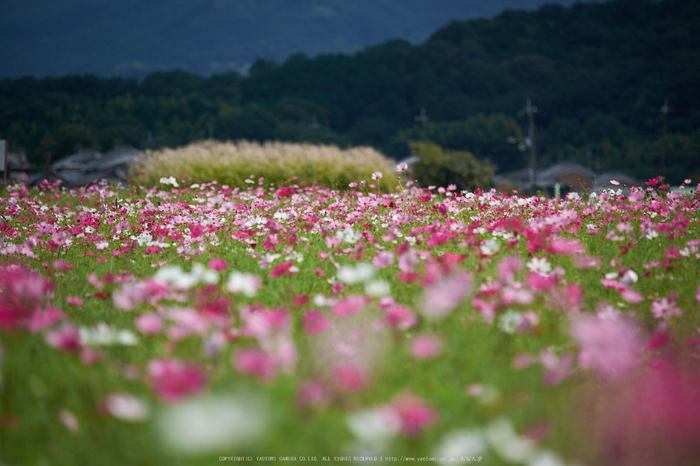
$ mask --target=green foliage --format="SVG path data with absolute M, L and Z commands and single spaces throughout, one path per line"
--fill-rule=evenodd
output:
M 435 186 L 446 187 L 452 184 L 456 185 L 458 190 L 474 190 L 478 188 L 489 188 L 493 182 L 494 167 L 487 162 L 478 160 L 469 152 L 444 150 L 435 143 L 413 143 L 412 147 L 413 153 L 421 159 L 412 167 L 412 174 L 422 187 Z
M 82 125 L 72 124 L 63 125 L 56 129 L 52 134 L 48 134 L 42 139 L 41 148 L 44 152 L 51 152 L 54 157 L 59 158 L 84 149 L 101 149 L 97 140 L 89 128 Z

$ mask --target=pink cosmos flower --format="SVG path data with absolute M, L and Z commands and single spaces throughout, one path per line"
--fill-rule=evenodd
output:
M 382 322 L 392 328 L 395 328 L 401 330 L 406 330 L 415 326 L 418 322 L 417 318 L 413 313 L 411 309 L 404 306 L 394 305 L 387 309 L 385 317 Z
M 411 248 L 409 248 L 399 256 L 398 265 L 400 270 L 404 273 L 411 273 L 415 271 L 416 267 L 420 264 L 417 253 Z
M 78 306 L 82 306 L 84 302 L 81 298 L 72 296 L 67 296 L 66 299 L 67 302 L 72 305 Z
M 360 392 L 366 389 L 369 384 L 369 374 L 350 362 L 343 362 L 336 366 L 332 371 L 333 381 L 336 389 L 342 392 Z
M 302 324 L 305 333 L 309 335 L 319 333 L 326 330 L 332 326 L 332 322 L 322 314 L 317 311 L 312 310 L 305 313 Z
M 557 284 L 557 277 L 553 275 L 549 275 L 547 276 L 543 275 L 538 272 L 531 271 L 528 275 L 527 282 L 527 286 L 535 290 L 541 290 L 549 288 Z
M 219 271 L 225 271 L 228 266 L 228 265 L 225 260 L 224 260 L 220 258 L 216 258 L 211 260 L 210 260 L 208 265 L 212 270 Z
M 578 315 L 571 318 L 571 334 L 579 343 L 579 364 L 583 367 L 590 367 L 600 372 L 608 378 L 616 378 L 624 374 L 636 365 L 639 360 L 641 347 L 642 346 L 637 325 L 632 322 L 621 318 L 603 319 L 587 315 Z
M 269 355 L 263 351 L 258 349 L 241 349 L 232 355 L 232 364 L 235 369 L 243 375 L 255 377 L 263 381 L 269 382 L 277 376 L 278 371 Z
M 148 290 L 145 282 L 133 282 L 131 283 L 123 283 L 120 289 L 116 290 L 112 293 L 112 298 L 115 306 L 121 309 L 129 311 L 139 306 L 148 296 Z
M 290 276 L 298 273 L 299 269 L 292 264 L 292 262 L 286 262 L 274 267 L 273 271 L 271 271 L 270 275 L 276 278 L 282 275 L 286 276 Z
M 43 311 L 38 310 L 32 314 L 29 325 L 29 330 L 32 332 L 37 332 L 45 328 L 52 326 L 57 320 L 66 318 L 66 315 L 62 312 L 50 306 Z
M 498 277 L 500 282 L 504 284 L 509 284 L 513 282 L 515 278 L 515 274 L 523 268 L 523 262 L 519 257 L 507 257 L 501 260 L 498 265 Z
M 658 319 L 662 319 L 666 321 L 671 317 L 678 317 L 682 315 L 682 311 L 675 306 L 677 299 L 671 298 L 672 299 L 663 298 L 654 300 L 651 305 L 651 310 L 653 315 Z
M 419 359 L 431 359 L 437 356 L 442 350 L 443 345 L 441 339 L 435 334 L 429 333 L 427 334 L 422 334 L 415 337 L 411 342 L 409 350 L 413 356 Z
M 697 464 L 700 457 L 700 375 L 697 370 L 672 360 L 657 359 L 653 368 L 648 368 L 639 374 L 626 379 L 622 383 L 605 386 L 593 400 L 593 409 L 586 410 L 583 419 L 587 428 L 585 433 L 596 435 L 588 444 L 598 446 L 601 459 L 607 459 L 607 464 L 630 466 L 648 464 L 671 465 L 684 465 Z
M 403 163 L 399 163 L 396 167 L 396 171 L 398 172 L 402 172 L 407 170 L 408 166 L 406 162 L 401 162 Z
M 549 350 L 545 350 L 540 353 L 540 361 L 545 369 L 543 376 L 545 384 L 550 386 L 560 384 L 571 372 L 571 367 L 572 359 L 571 355 L 567 353 L 560 356 L 556 355 Z
M 175 359 L 155 359 L 150 361 L 147 367 L 148 377 L 148 382 L 151 387 L 156 393 L 157 397 L 164 403 L 172 403 L 177 401 L 184 397 L 195 394 L 203 389 L 206 383 L 207 378 L 205 374 L 198 366 L 191 364 L 187 364 Z
M 60 329 L 50 332 L 45 335 L 45 339 L 48 344 L 64 352 L 78 352 L 82 347 L 80 335 L 78 328 L 65 322 Z
M 405 392 L 396 396 L 388 407 L 390 415 L 394 417 L 400 427 L 401 434 L 407 437 L 415 437 L 422 433 L 424 430 L 436 422 L 438 418 L 437 414 L 431 406 L 419 398 L 409 393 Z
M 159 332 L 163 326 L 161 318 L 157 314 L 153 313 L 146 313 L 138 317 L 135 324 L 137 329 L 143 333 L 148 334 L 154 334 Z
M 72 270 L 75 266 L 74 264 L 69 264 L 64 261 L 64 260 L 60 259 L 55 261 L 54 260 L 53 267 L 55 270 L 66 271 Z
M 466 272 L 458 274 L 439 281 L 434 285 L 428 288 L 425 292 L 421 309 L 422 314 L 429 318 L 438 319 L 444 317 L 458 306 L 469 294 L 472 288 L 472 277 L 470 273 Z
M 330 403 L 331 399 L 330 393 L 328 393 L 325 387 L 321 383 L 312 380 L 305 383 L 301 386 L 297 392 L 296 401 L 297 405 L 303 408 L 306 407 L 325 407 Z
M 348 316 L 356 313 L 362 309 L 367 303 L 366 298 L 361 296 L 349 296 L 343 300 L 336 302 L 333 306 L 333 313 L 338 316 Z
M 33 314 L 40 311 L 43 298 L 50 288 L 49 283 L 38 274 L 19 266 L 0 267 L 0 330 L 14 331 L 28 328 Z
M 394 260 L 394 254 L 389 251 L 382 251 L 377 254 L 373 260 L 373 265 L 378 269 L 386 268 L 392 265 Z

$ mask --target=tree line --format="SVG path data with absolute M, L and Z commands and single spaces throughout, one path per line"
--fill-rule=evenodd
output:
M 500 173 L 527 166 L 525 151 L 527 118 L 517 116 L 529 97 L 536 106 L 536 144 L 540 166 L 570 159 L 599 171 L 619 170 L 641 179 L 660 174 L 662 147 L 665 141 L 665 176 L 674 183 L 693 176 L 700 180 L 700 37 L 695 32 L 700 24 L 700 0 L 616 0 L 605 3 L 576 4 L 570 8 L 548 4 L 535 11 L 507 10 L 495 18 L 449 22 L 421 45 L 395 39 L 350 55 L 330 54 L 311 58 L 298 53 L 279 63 L 258 58 L 246 73 L 230 72 L 203 77 L 180 70 L 153 72 L 140 81 L 133 78 L 81 76 L 6 79 L 0 81 L 0 134 L 15 148 L 25 148 L 31 161 L 40 162 L 47 151 L 60 158 L 80 148 L 108 149 L 125 143 L 142 148 L 177 146 L 205 138 L 298 141 L 334 144 L 341 146 L 371 145 L 397 160 L 410 155 L 411 142 L 430 141 L 448 150 L 471 152 L 476 158 L 490 161 Z M 667 98 L 669 111 L 665 114 L 660 110 Z M 428 120 L 420 118 L 422 108 Z

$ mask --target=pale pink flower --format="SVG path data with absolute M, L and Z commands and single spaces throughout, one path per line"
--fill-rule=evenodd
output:
M 102 410 L 105 414 L 124 421 L 135 422 L 143 421 L 148 418 L 149 412 L 148 405 L 139 399 L 130 395 L 118 393 L 112 393 L 103 399 L 100 404 Z
M 378 180 L 382 178 L 383 176 L 382 172 L 376 171 L 378 172 L 374 172 L 371 176 L 371 179 L 374 180 Z
M 332 326 L 332 322 L 322 314 L 317 311 L 311 310 L 306 312 L 302 320 L 303 329 L 306 334 L 314 334 L 319 333 L 326 330 Z
M 79 423 L 77 419 L 74 414 L 70 411 L 66 409 L 61 409 L 59 413 L 59 418 L 61 421 L 71 432 L 76 433 L 79 431 Z
M 394 254 L 389 251 L 382 251 L 377 254 L 373 260 L 373 265 L 378 269 L 386 268 L 392 265 L 394 261 Z
M 615 180 L 610 180 L 611 185 L 615 185 L 616 186 L 620 184 L 619 181 Z
M 586 253 L 579 240 L 574 239 L 554 238 L 546 251 L 558 254 L 578 255 Z
M 418 324 L 417 318 L 410 309 L 404 306 L 392 305 L 386 312 L 386 314 L 382 322 L 392 328 L 395 328 L 401 330 L 405 330 L 413 327 Z
M 434 409 L 428 404 L 419 398 L 409 393 L 405 392 L 397 395 L 388 407 L 390 415 L 398 422 L 401 434 L 407 437 L 416 437 L 438 420 L 438 416 Z
M 431 359 L 437 356 L 441 352 L 443 347 L 441 338 L 433 333 L 417 335 L 411 342 L 409 350 L 413 356 L 419 359 Z
M 527 282 L 527 286 L 532 289 L 537 290 L 541 290 L 549 288 L 557 284 L 557 277 L 552 275 L 543 275 L 539 272 L 531 271 L 528 275 Z
M 330 393 L 328 393 L 325 387 L 321 383 L 312 380 L 305 383 L 301 386 L 297 392 L 296 401 L 297 405 L 301 407 L 324 407 L 330 404 L 331 398 Z
M 593 368 L 609 378 L 615 378 L 624 374 L 636 365 L 639 360 L 641 347 L 642 346 L 637 325 L 630 321 L 621 318 L 605 319 L 587 315 L 576 315 L 571 320 L 571 334 L 577 341 L 579 345 L 579 363 L 582 367 Z
M 654 316 L 658 319 L 662 319 L 666 321 L 671 317 L 678 317 L 682 315 L 682 311 L 675 306 L 678 299 L 673 299 L 661 298 L 653 301 L 651 305 L 651 311 Z
M 138 317 L 135 324 L 137 329 L 143 333 L 148 334 L 153 334 L 158 333 L 161 329 L 163 324 L 161 318 L 157 314 L 153 313 L 146 313 Z
M 471 293 L 472 287 L 472 275 L 467 272 L 463 272 L 439 281 L 425 291 L 421 309 L 422 314 L 429 318 L 438 319 L 444 317 L 453 310 Z
M 638 291 L 629 289 L 626 289 L 621 292 L 621 297 L 631 304 L 638 304 L 645 300 L 642 295 Z
M 544 366 L 545 370 L 543 374 L 543 378 L 546 385 L 557 385 L 563 381 L 571 372 L 571 368 L 572 358 L 570 354 L 564 354 L 560 356 L 555 355 L 551 350 L 545 350 L 540 353 L 540 363 Z
M 53 267 L 55 270 L 66 271 L 72 270 L 75 266 L 74 264 L 69 264 L 64 261 L 64 260 L 60 259 L 53 262 Z
M 121 288 L 112 292 L 112 298 L 115 306 L 124 310 L 130 311 L 139 306 L 148 296 L 148 290 L 145 282 L 132 282 L 122 284 Z
M 240 349 L 232 357 L 232 364 L 235 369 L 243 375 L 252 376 L 265 381 L 272 381 L 277 375 L 278 371 L 269 355 L 263 351 L 258 349 Z
M 396 167 L 396 171 L 398 172 L 402 172 L 407 170 L 408 166 L 406 162 L 401 162 L 403 163 L 399 163 Z
M 512 363 L 513 368 L 520 370 L 528 367 L 536 362 L 537 362 L 537 358 L 534 357 L 526 353 L 518 353 L 515 357 Z
M 82 306 L 84 302 L 82 298 L 72 296 L 68 296 L 67 295 L 66 300 L 68 303 L 69 304 L 77 306 Z
M 349 296 L 343 300 L 339 301 L 334 304 L 332 308 L 335 315 L 340 316 L 348 316 L 354 314 L 363 309 L 367 302 L 366 298 L 361 296 Z
M 45 328 L 52 326 L 57 320 L 66 318 L 66 315 L 62 312 L 52 307 L 48 307 L 43 311 L 38 310 L 32 314 L 29 325 L 29 330 L 32 332 L 37 332 Z
M 197 365 L 187 364 L 175 359 L 154 359 L 149 362 L 147 367 L 148 375 L 148 382 L 160 400 L 166 403 L 172 403 L 177 401 L 184 397 L 192 395 L 204 389 L 207 379 L 206 375 Z
M 410 273 L 414 272 L 416 268 L 420 263 L 416 251 L 409 247 L 405 252 L 400 255 L 398 261 L 398 265 L 400 270 L 405 273 Z
M 368 373 L 356 365 L 349 362 L 343 362 L 334 367 L 332 373 L 333 381 L 337 389 L 341 392 L 360 392 L 366 389 L 370 382 Z
M 499 262 L 498 267 L 498 278 L 500 282 L 504 284 L 508 284 L 513 283 L 516 273 L 521 270 L 523 266 L 523 262 L 520 258 L 511 256 L 512 257 L 506 257 Z
M 572 258 L 572 262 L 575 267 L 581 269 L 596 269 L 603 265 L 604 260 L 599 257 L 594 257 L 582 255 L 574 255 Z

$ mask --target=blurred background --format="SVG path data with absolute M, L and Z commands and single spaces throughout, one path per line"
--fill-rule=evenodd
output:
M 411 157 L 416 142 L 430 142 L 447 151 L 467 152 L 493 167 L 495 185 L 518 187 L 533 182 L 533 174 L 548 169 L 579 179 L 611 174 L 630 182 L 662 175 L 671 183 L 700 179 L 700 38 L 695 32 L 700 22 L 700 0 L 616 0 L 605 2 L 495 0 L 275 0 L 263 1 L 187 0 L 61 1 L 29 0 L 4 4 L 0 24 L 0 139 L 8 139 L 10 153 L 26 167 L 42 166 L 47 152 L 56 160 L 89 149 L 104 152 L 127 145 L 140 150 L 180 146 L 203 139 L 330 143 L 343 147 L 367 145 L 398 161 Z M 536 182 L 545 188 L 555 179 L 538 176 Z

